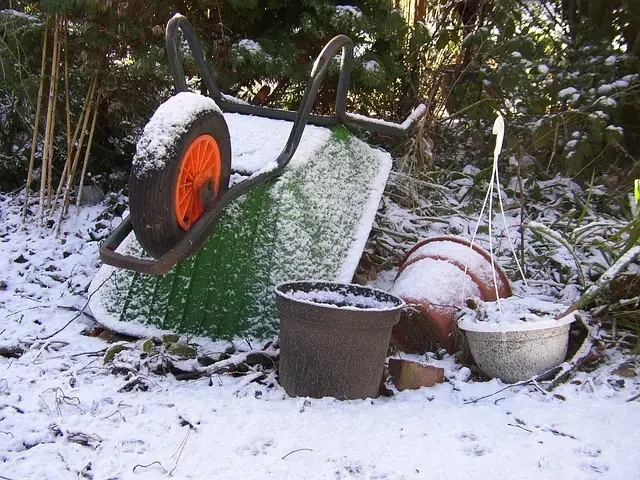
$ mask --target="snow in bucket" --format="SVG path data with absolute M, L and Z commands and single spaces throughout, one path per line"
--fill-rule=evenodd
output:
M 462 310 L 458 318 L 458 324 L 461 329 L 469 331 L 494 331 L 498 332 L 511 331 L 537 330 L 547 328 L 551 328 L 572 323 L 576 318 L 576 312 L 571 313 L 557 320 L 555 319 L 566 310 L 568 306 L 529 297 L 523 298 L 513 296 L 498 302 L 479 302 L 477 309 L 467 308 Z
M 312 281 L 306 282 L 296 282 L 283 284 L 276 288 L 276 292 L 286 298 L 305 303 L 347 310 L 356 310 L 379 311 L 393 310 L 403 307 L 405 303 L 401 299 L 381 290 L 354 284 L 318 281 Z

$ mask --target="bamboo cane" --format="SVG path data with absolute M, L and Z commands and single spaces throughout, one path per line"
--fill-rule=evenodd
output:
M 58 42 L 56 46 L 55 59 L 55 72 L 51 81 L 54 83 L 54 106 L 52 114 L 52 121 L 51 134 L 49 138 L 50 145 L 49 150 L 47 181 L 46 204 L 48 210 L 51 206 L 53 185 L 52 186 L 53 174 L 53 168 L 55 129 L 55 125 L 57 110 L 57 103 L 59 84 L 60 60 L 62 48 L 62 40 L 61 36 L 62 24 L 62 18 L 58 22 Z
M 43 94 L 47 55 L 48 24 L 48 20 L 47 18 L 45 25 L 42 52 L 40 78 L 34 123 L 34 127 L 29 164 L 25 190 L 25 200 L 23 210 L 22 218 L 23 224 L 26 220 L 26 216 L 28 208 L 30 191 L 36 152 L 41 108 Z
M 97 80 L 97 74 L 94 74 L 91 78 L 89 85 L 77 123 L 71 141 L 71 152 L 68 156 L 69 165 L 60 180 L 55 198 L 58 199 L 67 181 L 67 176 L 70 170 L 72 161 L 75 143 L 76 143 L 81 126 L 83 123 L 90 97 L 94 87 L 94 84 Z M 53 215 L 53 209 L 50 214 Z M 77 147 L 81 149 L 81 146 Z
M 94 132 L 96 124 L 99 102 L 100 95 L 101 94 L 97 93 L 97 98 L 94 107 L 93 114 L 92 123 L 85 153 L 78 191 L 76 206 L 79 206 L 80 204 L 82 193 L 82 189 L 84 184 L 84 180 L 88 164 L 89 156 L 92 144 Z
M 61 220 L 69 204 L 69 198 L 72 184 L 78 164 L 84 138 L 88 122 L 93 106 L 93 101 L 96 90 L 97 81 L 98 80 L 92 82 L 91 89 L 88 95 L 89 102 L 84 117 L 77 149 L 76 148 L 74 158 L 67 180 L 63 203 L 60 214 L 57 229 L 59 229 Z M 97 79 L 97 71 L 93 76 Z
M 39 215 L 41 222 L 43 218 L 45 203 L 45 196 L 47 181 L 49 151 L 50 143 L 49 139 L 52 134 L 52 115 L 54 108 L 54 98 L 55 88 L 54 75 L 55 71 L 57 47 L 59 30 L 58 25 L 58 19 L 56 14 L 54 26 L 54 35 L 52 51 L 52 62 L 47 111 L 47 116 L 45 129 L 44 148 L 42 159 L 40 194 L 40 211 Z
M 72 152 L 71 121 L 69 90 L 68 56 L 68 18 L 64 18 L 64 72 L 65 94 L 66 127 L 67 147 L 67 155 L 62 172 L 49 213 L 51 217 L 57 207 L 58 201 L 70 167 Z M 77 123 L 80 124 L 81 120 L 80 118 Z

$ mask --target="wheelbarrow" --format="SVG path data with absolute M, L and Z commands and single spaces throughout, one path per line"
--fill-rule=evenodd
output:
M 139 143 L 130 178 L 130 214 L 100 247 L 100 258 L 106 264 L 146 274 L 164 275 L 181 260 L 189 258 L 201 248 L 213 231 L 225 207 L 248 192 L 280 175 L 295 154 L 307 124 L 326 126 L 339 125 L 354 126 L 389 135 L 402 135 L 427 111 L 424 105 L 419 105 L 401 125 L 345 112 L 353 58 L 353 43 L 346 35 L 338 35 L 328 42 L 315 61 L 299 108 L 296 112 L 250 105 L 222 94 L 216 85 L 204 58 L 203 50 L 191 24 L 184 16 L 177 14 L 166 25 L 166 49 L 173 76 L 177 96 L 188 90 L 178 50 L 178 29 L 187 41 L 210 98 L 218 108 L 206 108 L 206 96 L 179 131 L 158 148 L 154 143 L 163 119 L 152 119 Z M 229 188 L 231 165 L 231 152 L 229 132 L 222 112 L 229 112 L 294 122 L 286 143 L 275 161 L 275 167 L 251 176 Z M 328 65 L 340 49 L 342 53 L 334 116 L 314 115 L 311 111 Z M 117 248 L 132 230 L 145 251 L 154 258 L 143 258 L 117 253 Z M 179 107 L 181 102 L 172 97 L 172 107 Z M 147 147 L 141 155 L 140 144 Z M 165 108 L 165 116 L 172 108 Z
M 205 63 L 201 47 L 188 21 L 178 14 L 167 23 L 167 50 L 177 93 L 158 109 L 145 129 L 137 150 L 130 181 L 130 215 L 99 248 L 103 263 L 90 288 L 90 308 L 100 323 L 118 332 L 136 335 L 157 335 L 160 331 L 186 333 L 218 339 L 234 337 L 267 338 L 278 332 L 273 287 L 280 282 L 310 279 L 350 282 L 369 234 L 392 162 L 388 153 L 372 148 L 349 133 L 345 126 L 361 127 L 391 135 L 404 134 L 425 109 L 421 106 L 401 125 L 349 114 L 345 110 L 353 45 L 347 37 L 339 36 L 330 41 L 316 60 L 298 112 L 252 106 L 222 94 L 216 86 Z M 342 50 L 340 74 L 334 116 L 311 115 L 310 111 L 327 67 L 338 51 Z M 176 43 L 179 28 L 187 40 L 209 95 L 205 97 L 188 92 Z

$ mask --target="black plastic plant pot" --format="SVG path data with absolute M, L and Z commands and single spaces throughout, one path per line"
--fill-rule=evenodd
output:
M 316 281 L 302 281 L 282 284 L 276 287 L 276 303 L 280 320 L 280 364 L 279 381 L 290 396 L 334 397 L 340 400 L 377 397 L 392 328 L 398 321 L 404 302 L 400 298 L 383 291 L 358 285 Z

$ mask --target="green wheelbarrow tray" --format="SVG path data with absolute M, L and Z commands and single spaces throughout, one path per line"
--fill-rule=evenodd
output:
M 153 334 L 161 330 L 222 338 L 240 335 L 261 338 L 277 333 L 273 287 L 279 282 L 311 278 L 350 282 L 368 236 L 391 166 L 390 155 L 368 146 L 351 135 L 343 125 L 354 125 L 394 135 L 405 133 L 426 109 L 422 105 L 401 125 L 348 114 L 345 109 L 353 45 L 347 37 L 339 36 L 330 41 L 315 62 L 299 111 L 293 112 L 251 106 L 221 94 L 214 84 L 191 26 L 184 17 L 177 15 L 167 24 L 167 49 L 178 94 L 174 99 L 187 90 L 176 46 L 177 29 L 183 30 L 210 96 L 223 113 L 230 135 L 231 169 L 242 170 L 243 175 L 232 175 L 230 187 L 203 203 L 204 212 L 172 247 L 154 258 L 145 252 L 136 239 L 141 237 L 134 221 L 128 216 L 99 249 L 104 264 L 91 285 L 91 309 L 101 323 L 122 333 Z M 342 58 L 335 116 L 316 116 L 310 112 L 327 65 L 341 48 Z M 308 123 L 330 127 L 307 127 Z

